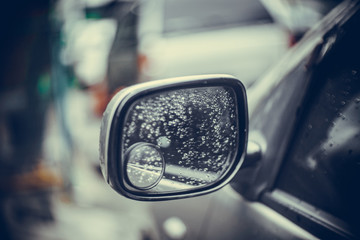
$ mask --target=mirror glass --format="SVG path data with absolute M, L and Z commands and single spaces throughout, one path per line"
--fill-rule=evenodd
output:
M 212 184 L 221 179 L 228 171 L 236 154 L 238 142 L 238 118 L 236 98 L 235 92 L 230 87 L 211 87 L 189 88 L 156 93 L 137 100 L 130 107 L 125 118 L 121 145 L 123 156 L 125 160 L 125 171 L 127 183 L 137 189 L 149 191 L 151 193 L 162 193 L 182 191 L 186 189 L 192 189 Z

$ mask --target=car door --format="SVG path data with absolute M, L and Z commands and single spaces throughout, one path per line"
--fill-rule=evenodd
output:
M 297 218 L 309 229 L 322 237 L 348 237 L 359 236 L 359 223 L 357 218 L 360 213 L 360 196 L 358 185 L 360 181 L 360 80 L 360 62 L 358 58 L 360 51 L 359 42 L 360 38 L 354 24 L 360 22 L 354 18 L 349 24 L 336 34 L 331 36 L 334 42 L 331 50 L 319 65 L 308 88 L 308 92 L 300 111 L 299 118 L 293 133 L 292 139 L 274 186 L 275 190 L 269 195 L 271 201 L 287 196 L 286 203 L 280 200 L 285 205 L 291 206 L 291 202 L 295 201 L 298 208 L 302 209 Z

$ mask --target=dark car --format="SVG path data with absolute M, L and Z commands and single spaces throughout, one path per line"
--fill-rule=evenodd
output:
M 359 190 L 360 174 L 360 35 L 358 28 L 360 21 L 360 3 L 356 1 L 345 1 L 334 9 L 301 40 L 269 74 L 246 92 L 240 81 L 228 75 L 204 75 L 150 82 L 125 89 L 117 94 L 110 103 L 104 115 L 100 140 L 100 161 L 105 179 L 117 192 L 132 199 L 148 201 L 179 199 L 220 191 L 198 198 L 168 202 L 161 202 L 156 206 L 182 206 L 181 212 L 197 215 L 196 219 L 189 219 L 191 232 L 181 238 L 218 239 L 360 239 L 360 226 L 358 218 L 360 214 L 360 195 Z M 185 213 L 183 219 L 188 224 Z

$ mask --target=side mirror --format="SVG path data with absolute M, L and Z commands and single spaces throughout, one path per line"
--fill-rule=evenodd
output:
M 100 138 L 100 163 L 103 175 L 108 184 L 119 193 L 129 198 L 140 200 L 164 200 L 189 197 L 204 194 L 217 190 L 229 182 L 239 169 L 243 161 L 247 142 L 248 122 L 246 94 L 244 86 L 239 80 L 227 75 L 200 75 L 154 81 L 133 86 L 120 91 L 110 102 L 103 116 Z

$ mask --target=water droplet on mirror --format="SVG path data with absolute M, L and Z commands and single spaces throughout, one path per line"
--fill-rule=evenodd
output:
M 171 145 L 171 141 L 168 137 L 164 136 L 162 136 L 158 138 L 157 141 L 158 146 L 162 147 L 163 148 L 167 148 Z

